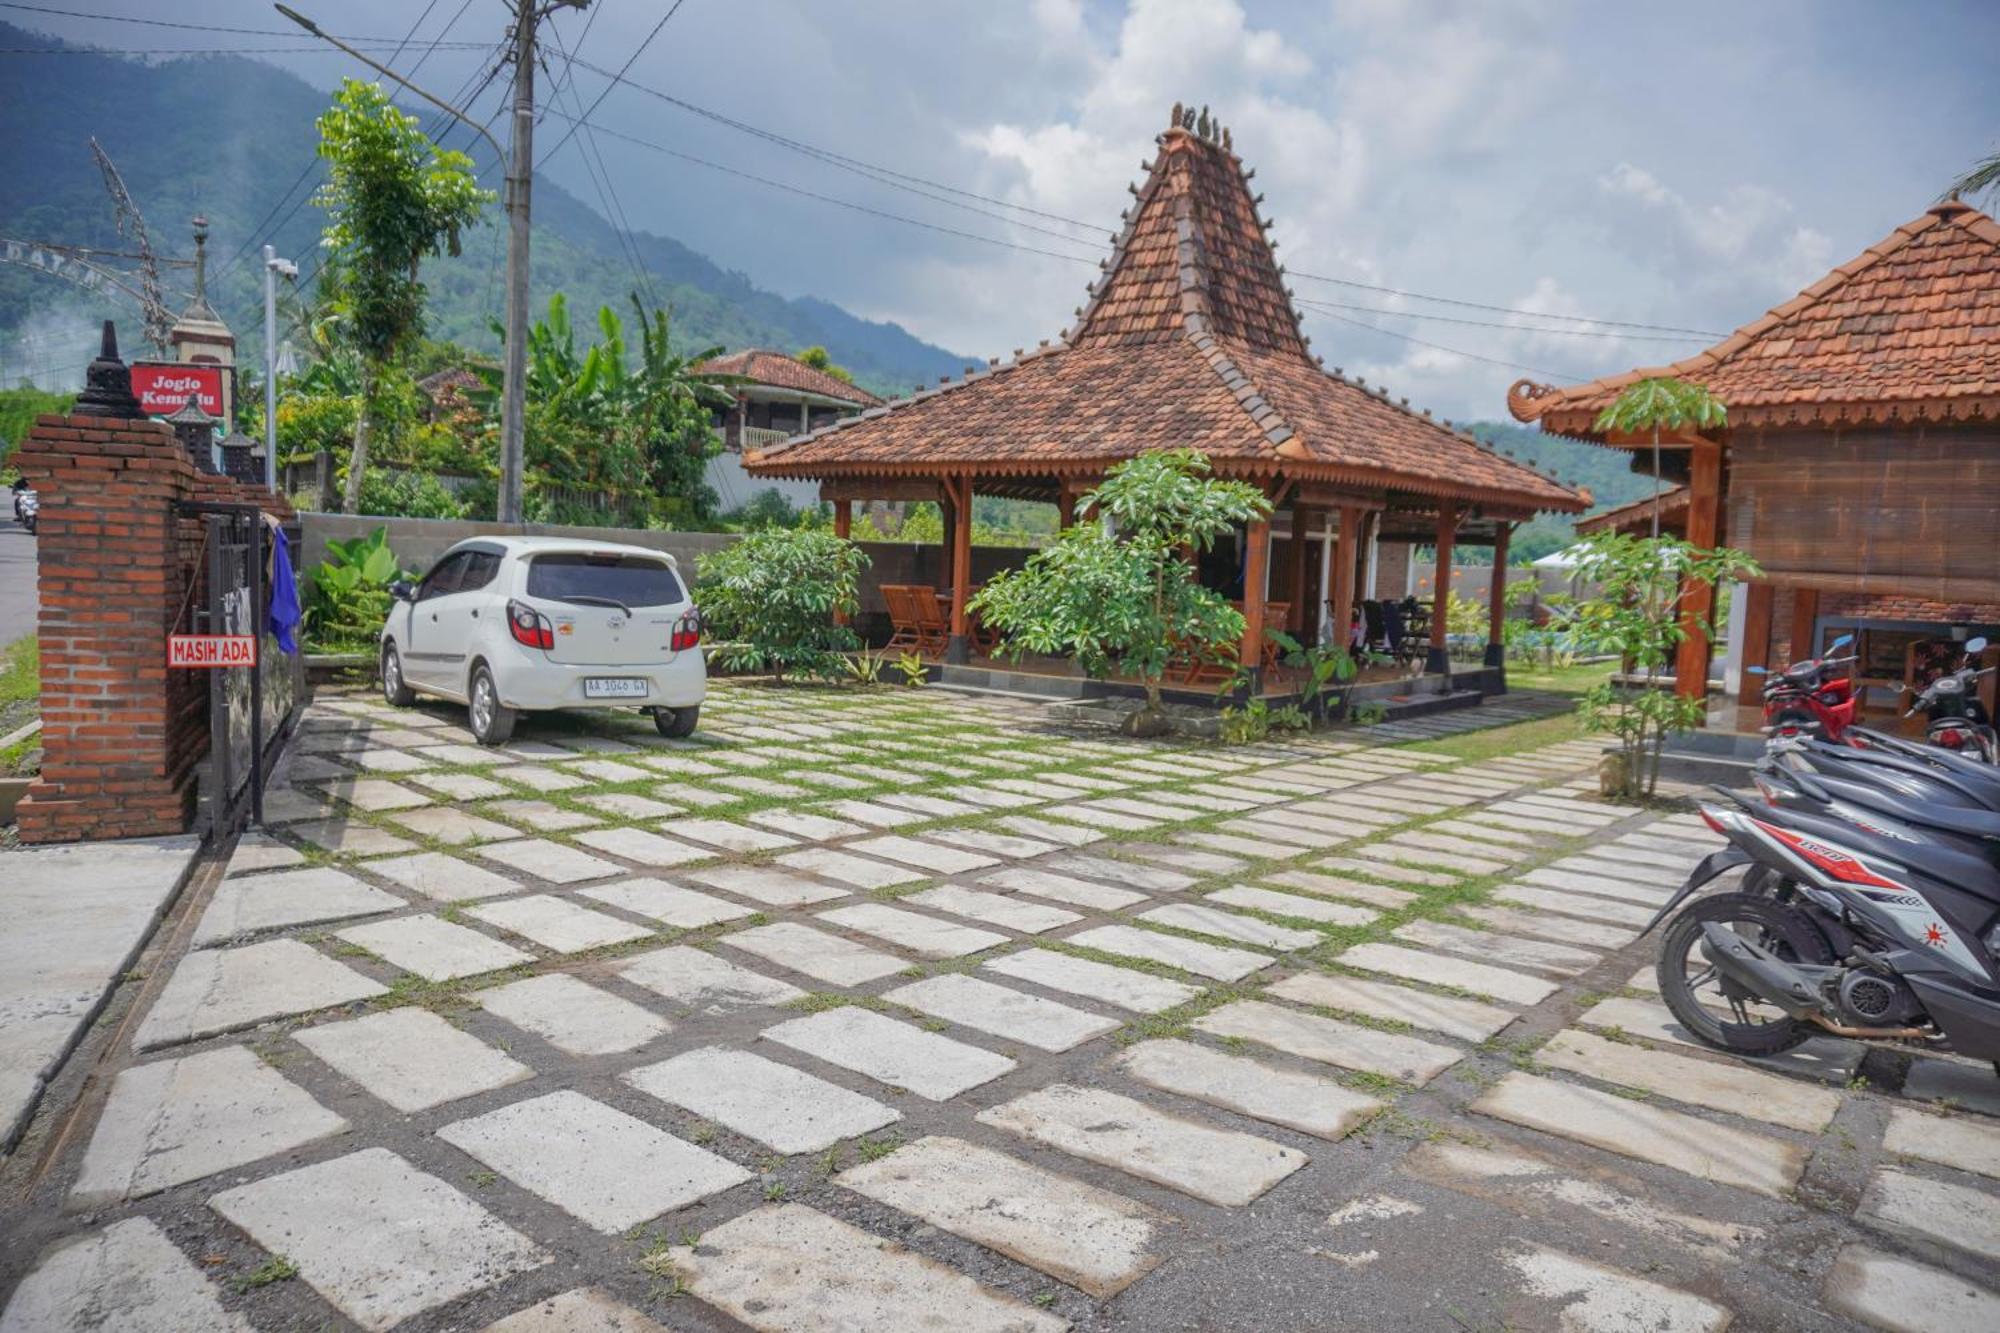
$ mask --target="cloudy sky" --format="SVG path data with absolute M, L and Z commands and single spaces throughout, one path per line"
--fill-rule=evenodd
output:
M 673 0 L 601 0 L 554 21 L 563 46 L 611 71 L 639 51 L 628 77 L 701 108 L 900 177 L 873 175 L 774 143 L 629 88 L 611 88 L 591 119 L 609 131 L 876 212 L 845 208 L 603 134 L 597 140 L 631 225 L 671 235 L 782 294 L 822 296 L 972 356 L 998 355 L 1064 328 L 1173 101 L 1212 105 L 1257 177 L 1315 342 L 1327 359 L 1454 418 L 1502 415 L 1504 387 L 1527 366 L 1544 378 L 1579 378 L 1687 355 L 1705 342 L 1449 305 L 1303 277 L 1307 274 L 1517 310 L 1701 330 L 1732 330 L 1922 212 L 1955 174 L 2000 144 L 2000 86 L 1990 77 L 2000 6 L 1978 0 L 1689 0 L 1641 7 L 1565 0 L 690 0 L 649 40 Z M 332 30 L 400 38 L 422 14 L 400 68 L 436 37 L 498 43 L 507 20 L 500 0 L 291 0 Z M 177 0 L 176 20 L 264 27 L 281 21 L 260 0 Z M 609 85 L 579 66 L 538 134 L 548 148 Z M 420 81 L 449 93 L 476 77 L 480 52 L 437 51 L 427 56 Z M 583 198 L 597 200 L 575 140 L 546 169 Z M 344 57 L 271 56 L 320 85 L 353 71 Z M 61 7 L 164 17 L 155 0 L 50 0 Z M 108 45 L 107 28 L 9 12 L 39 28 Z M 1598 337 L 1495 326 L 1560 324 Z

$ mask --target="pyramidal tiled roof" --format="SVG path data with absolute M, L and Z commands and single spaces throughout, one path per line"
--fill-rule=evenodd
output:
M 1731 427 L 1993 419 L 2000 414 L 2000 222 L 1961 202 L 1939 204 L 1710 349 L 1670 365 L 1641 369 L 1558 390 L 1520 380 L 1509 391 L 1509 407 L 1517 418 L 1563 434 L 1594 436 L 1593 420 L 1625 386 L 1644 378 L 1672 376 L 1703 384 L 1727 405 Z
M 1192 446 L 1207 454 L 1219 472 L 1463 500 L 1510 512 L 1587 509 L 1589 499 L 1375 389 L 1322 370 L 1310 354 L 1245 171 L 1225 130 L 1177 106 L 1113 250 L 1063 340 L 983 369 L 752 454 L 744 460 L 751 473 L 804 478 L 956 472 L 1012 477 L 1091 476 L 1109 464 L 1151 449 Z
M 714 357 L 692 368 L 696 373 L 741 376 L 753 383 L 816 394 L 865 406 L 879 405 L 883 400 L 869 391 L 782 353 L 760 348 L 751 348 Z

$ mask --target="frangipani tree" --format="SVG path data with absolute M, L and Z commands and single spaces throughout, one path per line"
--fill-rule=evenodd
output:
M 1020 568 L 993 576 L 972 604 L 985 623 L 1006 635 L 1002 652 L 1069 653 L 1094 678 L 1116 673 L 1138 678 L 1146 689 L 1146 708 L 1128 724 L 1136 733 L 1151 734 L 1166 729 L 1160 682 L 1176 655 L 1216 657 L 1242 639 L 1245 619 L 1220 595 L 1201 586 L 1190 553 L 1204 552 L 1239 525 L 1269 515 L 1270 502 L 1256 486 L 1214 477 L 1206 456 L 1185 448 L 1143 454 L 1111 469 L 1103 483 L 1079 501 L 1078 518 L 1108 518 L 1110 522 L 1078 522 Z
M 1660 444 L 1662 431 L 1703 430 L 1726 425 L 1726 406 L 1703 386 L 1668 377 L 1640 379 L 1623 390 L 1614 402 L 1602 411 L 1594 423 L 1596 431 L 1635 434 L 1650 432 L 1655 485 L 1651 536 L 1659 538 L 1661 457 Z

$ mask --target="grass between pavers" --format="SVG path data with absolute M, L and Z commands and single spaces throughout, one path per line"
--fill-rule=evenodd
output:
M 1585 737 L 1575 714 L 1565 713 L 1511 725 L 1464 733 L 1443 739 L 1409 742 L 1396 747 L 1473 762 L 1503 757 Z

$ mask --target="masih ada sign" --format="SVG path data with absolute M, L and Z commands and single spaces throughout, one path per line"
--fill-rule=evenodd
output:
M 212 668 L 253 667 L 257 664 L 258 650 L 256 637 L 247 635 L 171 635 L 168 640 L 168 664 L 170 668 Z

